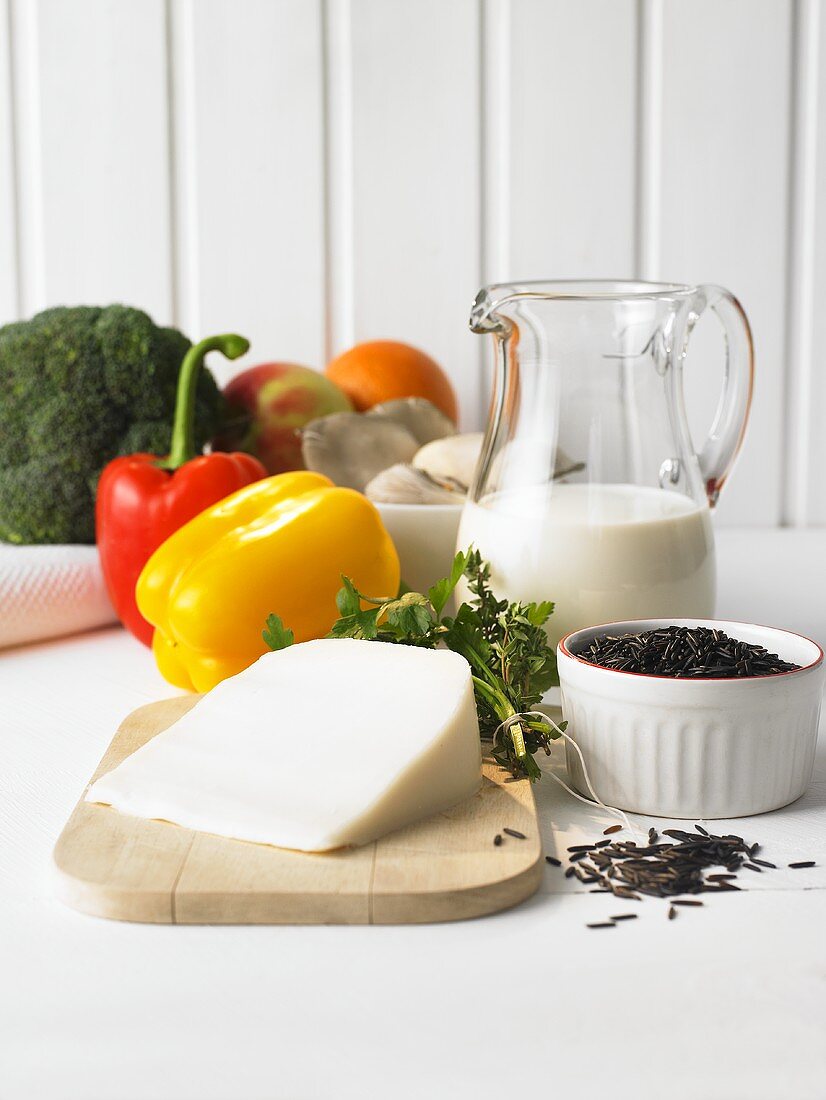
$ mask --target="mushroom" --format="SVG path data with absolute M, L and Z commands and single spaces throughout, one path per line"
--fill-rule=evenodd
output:
M 413 465 L 425 471 L 438 481 L 448 479 L 461 486 L 467 491 L 473 480 L 483 441 L 483 433 L 467 433 L 432 441 L 421 448 L 413 458 Z M 550 456 L 554 455 L 552 480 L 561 480 L 582 470 L 585 463 L 572 461 L 561 448 L 554 449 L 550 440 L 529 440 L 508 443 L 498 455 L 493 466 L 494 475 L 498 478 L 507 470 L 516 470 L 521 477 L 535 476 L 538 481 L 547 481 Z
M 465 498 L 466 487 L 452 479 L 437 479 L 425 471 L 408 464 L 399 463 L 382 471 L 367 484 L 364 494 L 374 502 L 404 504 L 461 504 Z
M 391 400 L 374 406 L 365 413 L 367 417 L 386 417 L 403 425 L 416 439 L 420 446 L 441 438 L 454 435 L 456 429 L 450 418 L 428 400 L 416 397 L 410 397 Z
M 419 448 L 418 440 L 402 425 L 388 417 L 377 416 L 371 417 L 356 413 L 338 413 L 315 419 L 307 424 L 302 432 L 302 454 L 306 468 L 327 475 L 335 484 L 363 491 L 368 483 L 381 471 L 398 463 L 410 462 Z
M 484 435 L 480 432 L 455 435 L 430 442 L 417 451 L 412 464 L 437 479 L 450 479 L 462 485 L 466 491 L 472 481 Z

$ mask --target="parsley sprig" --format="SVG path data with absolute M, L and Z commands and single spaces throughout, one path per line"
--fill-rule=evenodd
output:
M 394 598 L 372 596 L 359 591 L 348 577 L 342 576 L 343 586 L 336 599 L 340 616 L 328 636 L 335 638 L 353 638 L 434 648 L 442 644 L 465 658 L 471 667 L 481 737 L 493 741 L 492 756 L 515 776 L 537 780 L 542 776 L 534 755 L 541 750 L 550 755 L 550 743 L 559 733 L 537 718 L 518 718 L 503 729 L 501 724 L 535 708 L 545 692 L 558 683 L 555 652 L 549 645 L 544 626 L 554 609 L 552 602 L 523 603 L 498 600 L 490 588 L 490 568 L 477 550 L 457 553 L 449 576 L 434 584 L 426 594 L 407 591 Z M 292 643 L 293 637 L 276 615 L 269 615 L 263 637 L 270 649 L 280 649 Z M 460 606 L 455 616 L 443 614 L 462 575 L 466 577 L 473 598 Z

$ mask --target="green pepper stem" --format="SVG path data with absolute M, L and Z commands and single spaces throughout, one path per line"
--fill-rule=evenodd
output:
M 247 339 L 236 334 L 223 334 L 206 338 L 189 348 L 183 360 L 179 371 L 175 410 L 169 456 L 157 464 L 166 470 L 175 470 L 196 456 L 194 427 L 196 390 L 202 364 L 207 353 L 214 350 L 219 351 L 228 359 L 233 360 L 246 353 L 250 345 Z

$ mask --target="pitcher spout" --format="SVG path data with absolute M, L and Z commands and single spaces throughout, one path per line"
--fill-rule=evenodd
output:
M 472 332 L 479 334 L 486 334 L 501 331 L 502 327 L 501 319 L 495 313 L 497 303 L 491 292 L 498 288 L 492 287 L 484 287 L 478 293 L 474 301 L 469 318 L 469 326 Z
M 501 283 L 483 287 L 477 295 L 472 307 L 469 322 L 470 330 L 477 334 L 506 333 L 511 329 L 507 309 L 508 304 L 525 298 L 546 297 L 545 293 L 538 288 L 548 284 L 507 284 Z

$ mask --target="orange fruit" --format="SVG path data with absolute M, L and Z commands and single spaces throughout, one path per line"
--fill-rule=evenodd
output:
M 457 399 L 452 384 L 443 370 L 431 357 L 413 346 L 396 341 L 378 340 L 358 344 L 334 359 L 326 368 L 326 375 L 345 392 L 357 410 L 362 411 L 382 402 L 402 397 L 419 397 L 427 399 L 456 423 L 458 419 Z

